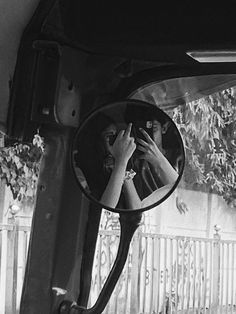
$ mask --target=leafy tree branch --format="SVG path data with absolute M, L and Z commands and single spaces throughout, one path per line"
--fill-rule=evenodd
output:
M 33 201 L 35 196 L 40 166 L 40 162 L 44 152 L 44 145 L 43 140 L 37 133 L 33 139 L 32 143 L 16 143 L 12 145 L 5 147 L 0 148 L 0 179 L 5 181 L 12 191 L 13 199 L 21 201 L 26 200 Z
M 219 92 L 185 104 L 174 109 L 173 119 L 177 125 L 183 137 L 186 150 L 186 163 L 184 179 L 190 188 L 201 190 L 206 190 L 221 195 L 227 202 L 232 204 L 235 200 L 236 194 L 236 134 L 235 130 L 236 124 L 236 88 L 232 88 Z

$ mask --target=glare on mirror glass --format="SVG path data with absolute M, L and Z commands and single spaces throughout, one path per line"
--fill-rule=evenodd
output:
M 181 137 L 176 126 L 169 116 L 155 106 L 141 101 L 129 100 L 110 104 L 94 111 L 82 124 L 77 133 L 73 148 L 73 167 L 80 186 L 88 197 L 100 204 L 105 208 L 113 210 L 145 210 L 157 205 L 168 197 L 177 185 L 182 173 L 184 162 L 184 151 Z

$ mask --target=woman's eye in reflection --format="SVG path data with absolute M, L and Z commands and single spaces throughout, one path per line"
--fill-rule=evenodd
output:
M 110 135 L 109 138 L 109 144 L 112 145 L 113 145 L 117 136 L 117 134 L 112 134 L 114 135 Z
M 106 128 L 102 133 L 102 137 L 105 143 L 109 143 L 111 146 L 114 142 L 117 134 L 117 129 L 115 125 L 112 124 L 107 127 Z
M 114 142 L 116 138 L 117 134 L 115 133 L 108 133 L 104 135 L 104 139 L 105 143 L 110 143 L 108 144 L 113 145 Z

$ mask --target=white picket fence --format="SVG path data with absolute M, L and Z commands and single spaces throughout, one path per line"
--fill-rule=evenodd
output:
M 126 266 L 104 313 L 109 314 L 145 314 L 194 313 L 231 314 L 236 313 L 236 241 L 223 241 L 217 233 L 213 239 L 169 236 L 158 234 L 137 233 L 133 240 Z M 94 304 L 114 260 L 119 239 L 119 234 L 112 231 L 101 231 L 99 237 L 97 245 L 97 252 L 94 264 L 92 286 L 90 296 L 90 306 Z
M 150 234 L 138 232 L 134 236 L 125 268 L 104 313 L 109 314 L 138 314 L 201 313 L 224 314 L 222 313 L 236 314 L 236 241 L 221 240 L 218 233 L 213 239 L 169 236 L 158 234 Z M 20 226 L 15 222 L 14 224 L 0 225 L 0 314 L 18 314 L 27 255 L 30 231 L 30 226 Z M 105 281 L 114 261 L 119 241 L 119 231 L 100 231 L 97 243 L 97 247 L 93 270 L 93 277 L 91 289 L 89 307 L 94 303 Z

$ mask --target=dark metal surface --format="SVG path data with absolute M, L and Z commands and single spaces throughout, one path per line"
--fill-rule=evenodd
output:
M 51 313 L 54 298 L 52 286 L 64 287 L 66 286 L 76 255 L 81 253 L 83 249 L 83 241 L 89 209 L 84 206 L 82 211 L 80 208 L 81 200 L 81 195 L 71 173 L 68 153 L 69 149 L 71 133 L 67 130 L 61 130 L 55 129 L 54 131 L 45 128 L 42 133 L 46 140 L 46 152 L 41 169 L 37 201 L 33 219 L 32 230 L 29 248 L 28 263 L 27 263 L 20 314 L 37 313 Z
M 99 1 L 93 1 L 61 0 L 59 5 L 52 11 L 47 23 L 44 27 L 44 31 L 49 35 L 55 35 L 69 44 L 87 51 L 107 55 L 114 55 L 122 57 L 142 60 L 157 61 L 176 63 L 195 63 L 189 56 L 185 54 L 186 51 L 196 49 L 236 49 L 235 38 L 236 32 L 234 20 L 234 1 L 229 1 L 226 5 L 222 3 L 198 2 L 193 4 L 188 1 L 175 2 L 171 1 L 156 1 L 152 0 L 145 3 L 138 3 L 134 1 L 121 1 L 114 3 L 107 0 Z M 60 18 L 59 23 L 55 21 L 59 14 Z

